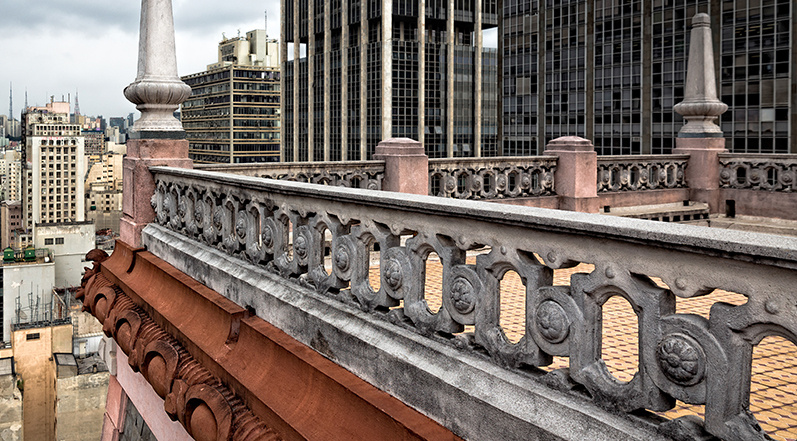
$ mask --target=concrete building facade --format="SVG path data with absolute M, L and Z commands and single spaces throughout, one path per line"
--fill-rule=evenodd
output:
M 275 40 L 268 40 L 264 30 L 249 31 L 245 38 L 224 39 L 219 45 L 219 61 L 208 66 L 208 71 L 182 77 L 183 81 L 193 88 L 191 98 L 182 105 L 182 119 L 189 145 L 190 156 L 196 163 L 245 163 L 278 161 L 280 144 L 280 76 L 278 60 L 278 45 Z
M 3 263 L 2 268 L 2 314 L 2 333 L 4 342 L 11 341 L 14 324 L 36 322 L 44 320 L 47 311 L 49 311 L 52 300 L 52 291 L 55 281 L 55 265 L 52 260 L 46 261 L 44 257 L 40 257 L 32 262 Z
M 21 159 L 23 164 L 28 164 L 28 178 L 23 180 L 22 193 L 26 199 L 23 204 L 23 215 L 26 221 L 26 227 L 30 232 L 37 223 L 82 222 L 85 217 L 84 178 L 85 174 L 84 147 L 84 138 L 78 125 L 69 123 L 69 103 L 54 102 L 39 108 L 32 107 L 27 109 L 24 115 L 24 152 Z
M 283 161 L 338 161 L 371 159 L 379 141 L 394 137 L 405 137 L 422 141 L 429 157 L 494 156 L 497 152 L 497 52 L 483 47 L 482 30 L 498 26 L 498 1 L 475 2 L 355 1 L 344 7 L 340 3 L 311 0 L 282 1 L 281 13 L 283 90 Z M 288 43 L 292 43 L 292 57 L 288 52 Z
M 38 224 L 35 229 L 35 248 L 40 249 L 48 249 L 56 263 L 54 273 L 53 286 L 59 288 L 67 288 L 80 286 L 82 268 L 85 266 L 85 255 L 91 250 L 95 248 L 95 224 L 90 221 L 73 223 L 47 224 Z
M 580 136 L 592 140 L 599 154 L 666 154 L 672 151 L 676 134 L 683 124 L 682 118 L 671 110 L 683 98 L 691 18 L 699 11 L 711 15 L 720 99 L 730 107 L 721 118 L 721 127 L 728 138 L 727 149 L 737 153 L 797 153 L 797 110 L 797 62 L 791 42 L 797 41 L 794 4 L 791 0 L 749 0 L 629 1 L 577 0 L 557 2 L 506 0 L 503 11 L 504 29 L 498 45 L 502 53 L 503 145 L 502 156 L 541 154 L 547 142 L 560 136 Z

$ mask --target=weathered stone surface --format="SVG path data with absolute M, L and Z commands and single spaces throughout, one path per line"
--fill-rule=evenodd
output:
M 385 179 L 382 190 L 414 194 L 428 195 L 428 158 L 424 152 L 423 145 L 419 142 L 406 138 L 392 138 L 381 141 L 375 149 L 374 160 L 385 160 Z
M 132 129 L 134 138 L 161 138 L 174 139 L 174 136 L 184 137 L 182 124 L 172 115 L 178 106 L 190 96 L 191 88 L 178 78 L 174 40 L 174 29 L 171 0 L 143 0 L 141 8 L 140 35 L 138 62 L 138 73 L 135 81 L 124 89 L 125 96 L 141 111 L 141 118 L 136 121 Z
M 560 204 L 559 208 L 565 210 L 592 213 L 597 213 L 598 209 L 597 189 L 591 182 L 597 182 L 597 155 L 591 142 L 582 138 L 570 136 L 555 139 L 548 143 L 544 155 L 558 156 L 558 161 L 555 176 L 557 194 L 560 198 Z
M 151 225 L 144 234 L 148 248 L 240 305 L 252 306 L 259 315 L 384 390 L 413 405 L 466 438 L 491 439 L 492 434 L 458 403 L 479 401 L 477 414 L 502 421 L 501 430 L 547 434 L 539 421 L 560 421 L 533 406 L 540 406 L 569 419 L 586 418 L 597 406 L 620 412 L 670 409 L 676 400 L 706 405 L 706 428 L 711 434 L 730 440 L 750 439 L 757 433 L 746 413 L 752 347 L 767 335 L 797 334 L 797 312 L 786 308 L 797 277 L 797 239 L 548 210 L 263 180 L 198 171 L 152 168 L 158 185 L 154 202 L 157 226 Z M 602 367 L 600 321 L 602 305 L 612 296 L 623 296 L 638 314 L 640 350 L 638 375 L 622 386 Z M 538 396 L 556 397 L 529 387 L 516 369 L 549 364 L 552 356 L 570 357 L 569 378 L 589 390 L 593 404 L 567 398 L 560 409 Z M 516 344 L 508 342 L 500 325 L 499 279 L 509 269 L 519 273 L 526 286 L 526 336 Z M 709 320 L 675 312 L 675 297 L 698 297 L 721 288 L 750 298 L 743 306 L 715 305 Z M 443 307 L 435 314 L 426 307 L 423 276 L 426 257 L 434 251 L 443 264 Z M 595 264 L 593 273 L 573 275 L 569 288 L 552 286 L 552 271 L 582 262 Z M 379 243 L 381 288 L 373 290 L 368 280 L 371 243 Z M 486 353 L 492 362 L 473 372 L 468 355 Z M 535 409 L 519 416 L 507 403 L 530 405 Z M 634 439 L 614 420 L 614 437 Z M 483 250 L 474 263 L 464 261 L 468 250 Z M 334 252 L 332 270 L 325 268 L 325 248 Z M 497 398 L 472 385 L 490 384 L 488 391 L 502 391 Z M 660 277 L 668 287 L 657 287 L 649 277 Z M 407 362 L 406 354 L 428 354 L 436 353 Z M 467 325 L 474 325 L 474 332 L 461 334 Z M 600 422 L 579 420 L 592 427 Z
M 713 48 L 712 44 L 711 19 L 706 13 L 698 13 L 693 18 L 687 70 L 687 76 L 683 101 L 675 105 L 673 110 L 682 115 L 687 122 L 678 133 L 679 138 L 699 138 L 722 137 L 722 132 L 716 124 L 717 117 L 726 111 L 728 106 L 717 99 Z

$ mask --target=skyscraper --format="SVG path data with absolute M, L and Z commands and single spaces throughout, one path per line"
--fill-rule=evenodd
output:
M 182 106 L 182 119 L 189 145 L 189 155 L 197 163 L 245 163 L 278 161 L 280 144 L 279 132 L 280 112 L 280 75 L 278 61 L 278 46 L 275 40 L 267 39 L 264 29 L 247 32 L 246 37 L 226 38 L 219 44 L 218 62 L 208 66 L 208 71 L 186 76 L 182 78 L 192 89 L 192 95 Z
M 483 47 L 481 30 L 498 26 L 498 1 L 472 2 L 439 0 L 422 2 L 403 0 L 388 1 L 354 0 L 345 4 L 315 0 L 282 1 L 281 20 L 283 67 L 283 161 L 329 161 L 370 159 L 380 140 L 393 137 L 407 137 L 422 141 L 429 157 L 491 156 L 497 154 L 497 52 Z M 287 43 L 293 43 L 290 55 Z
M 721 126 L 728 140 L 727 147 L 734 152 L 765 153 L 797 153 L 797 108 L 797 74 L 791 41 L 797 41 L 792 0 L 632 0 L 624 1 L 600 0 L 540 1 L 507 0 L 504 4 L 504 30 L 498 46 L 503 53 L 503 155 L 540 154 L 548 141 L 559 136 L 576 135 L 593 140 L 599 154 L 657 154 L 670 152 L 683 121 L 671 108 L 683 98 L 691 19 L 698 11 L 711 14 L 721 99 L 731 108 L 721 118 Z

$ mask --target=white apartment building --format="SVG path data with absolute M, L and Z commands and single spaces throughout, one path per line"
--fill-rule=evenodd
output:
M 24 127 L 23 137 L 25 153 L 22 160 L 28 164 L 28 178 L 23 186 L 26 199 L 23 209 L 27 231 L 34 231 L 34 226 L 40 224 L 55 224 L 85 221 L 85 206 L 84 183 L 85 171 L 84 150 L 85 146 L 80 126 L 69 122 L 69 103 L 51 102 L 45 107 L 31 107 L 27 109 L 23 119 Z

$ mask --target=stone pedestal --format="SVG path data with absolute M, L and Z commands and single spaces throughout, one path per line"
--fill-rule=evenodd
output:
M 689 189 L 690 200 L 707 203 L 711 213 L 719 213 L 720 203 L 720 194 L 719 190 L 720 172 L 719 154 L 727 152 L 725 148 L 725 139 L 717 137 L 703 138 L 688 138 L 678 137 L 676 141 L 676 147 L 672 154 L 686 154 L 690 155 L 685 172 L 685 179 Z
M 421 143 L 407 138 L 390 138 L 379 143 L 375 151 L 374 160 L 385 160 L 385 175 L 382 185 L 382 190 L 421 195 L 428 195 L 428 159 Z
M 557 156 L 558 160 L 554 178 L 556 192 L 559 197 L 559 209 L 573 211 L 592 213 L 597 213 L 599 209 L 599 200 L 597 196 L 597 155 L 591 142 L 579 137 L 569 136 L 555 139 L 549 142 L 543 155 Z
M 151 205 L 151 198 L 155 191 L 155 184 L 153 176 L 149 171 L 150 166 L 167 166 L 183 168 L 193 168 L 193 163 L 188 157 L 188 141 L 184 139 L 130 139 L 127 144 L 127 155 L 123 161 L 123 216 L 120 222 L 120 236 L 121 240 L 135 247 L 141 246 L 141 232 L 146 225 L 155 220 L 155 212 Z

